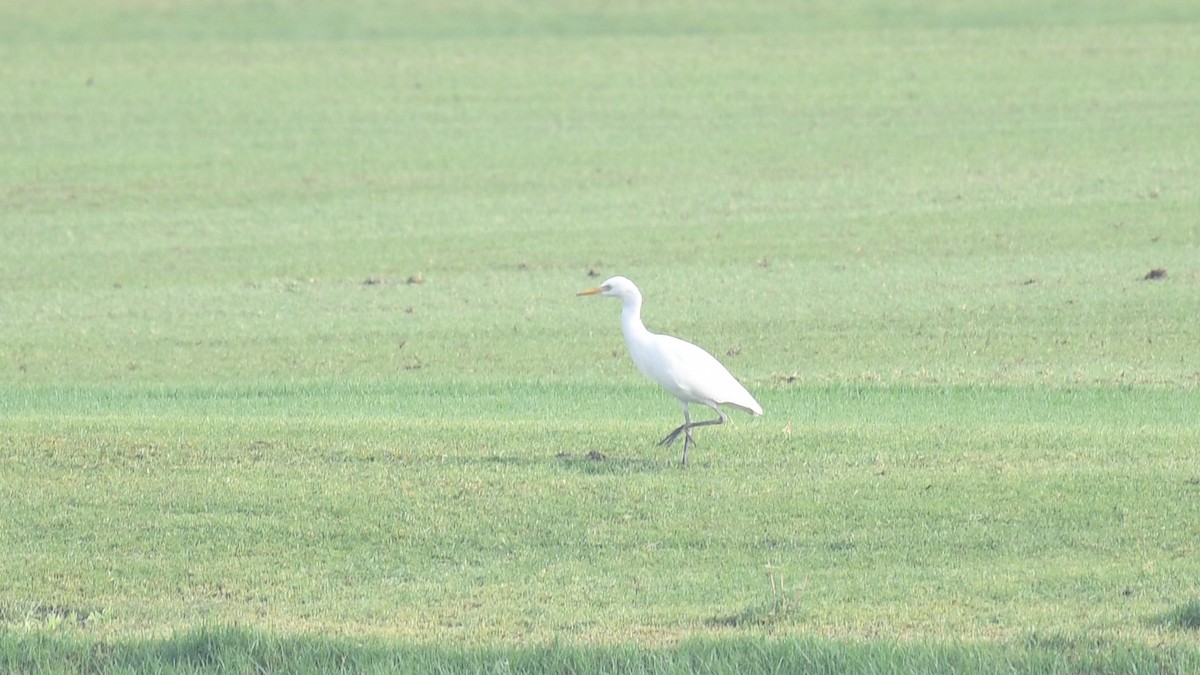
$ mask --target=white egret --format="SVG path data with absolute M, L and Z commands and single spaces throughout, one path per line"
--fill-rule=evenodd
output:
M 717 359 L 698 346 L 672 336 L 652 333 L 644 325 L 641 319 L 642 295 L 633 282 L 623 276 L 615 276 L 596 287 L 581 291 L 577 295 L 598 295 L 621 298 L 623 305 L 621 319 L 622 330 L 632 359 L 640 372 L 660 385 L 679 400 L 682 405 L 685 421 L 659 442 L 661 446 L 671 446 L 682 432 L 685 438 L 682 462 L 686 466 L 689 445 L 694 443 L 692 428 L 725 423 L 728 419 L 720 406 L 727 405 L 757 416 L 762 414 L 762 408 L 749 392 L 741 385 Z M 719 417 L 714 420 L 691 422 L 689 412 L 689 403 L 703 404 L 714 410 Z

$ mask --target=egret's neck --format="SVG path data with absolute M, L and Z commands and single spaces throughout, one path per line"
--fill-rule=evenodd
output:
M 638 291 L 634 290 L 634 292 L 622 297 L 623 304 L 621 318 L 622 330 L 627 342 L 631 342 L 648 333 L 641 319 L 642 297 Z

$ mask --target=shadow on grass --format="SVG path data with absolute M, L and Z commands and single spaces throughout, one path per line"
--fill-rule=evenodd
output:
M 1152 625 L 1179 631 L 1190 631 L 1200 633 L 1200 600 L 1191 600 L 1161 614 L 1152 617 L 1149 622 Z
M 712 618 L 706 621 L 706 625 L 715 628 L 741 628 L 766 627 L 790 623 L 798 620 L 799 616 L 793 608 L 774 605 L 751 607 L 737 614 L 721 615 Z
M 669 466 L 660 458 L 642 458 L 618 457 L 595 449 L 590 451 L 575 453 L 560 452 L 555 459 L 559 466 L 568 470 L 587 475 L 601 475 L 643 473 L 661 473 Z
M 629 474 L 638 473 L 659 473 L 679 466 L 659 457 L 620 457 L 597 450 L 583 450 L 574 452 L 561 451 L 554 455 L 481 454 L 475 455 L 447 454 L 436 458 L 423 458 L 414 462 L 438 462 L 463 467 L 502 467 L 518 469 L 540 469 L 548 467 L 555 467 L 589 475 Z
M 537 646 L 463 646 L 398 643 L 374 639 L 333 638 L 318 636 L 279 636 L 253 629 L 205 628 L 155 640 L 100 640 L 81 633 L 7 633 L 0 629 L 0 672 L 77 673 L 98 674 L 137 672 L 174 673 L 228 672 L 267 673 L 356 673 L 360 672 L 451 673 L 519 672 L 524 673 L 745 673 L 1012 672 L 1035 673 L 1198 672 L 1200 655 L 1195 649 L 1109 644 L 1083 646 L 1059 641 L 1041 642 L 928 644 L 884 640 L 864 643 L 801 637 L 785 639 L 750 636 L 696 638 L 665 646 L 618 645 L 600 646 L 553 643 Z

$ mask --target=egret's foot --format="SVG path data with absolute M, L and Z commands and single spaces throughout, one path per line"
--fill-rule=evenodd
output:
M 687 463 L 688 451 L 690 446 L 695 446 L 696 444 L 692 436 L 690 427 L 687 427 L 685 434 L 684 448 L 681 461 L 682 466 L 686 467 Z
M 690 435 L 690 429 L 688 429 L 688 425 L 685 424 L 675 429 L 671 432 L 658 443 L 659 446 L 664 447 L 670 447 L 677 439 L 681 432 L 687 431 L 688 438 Z

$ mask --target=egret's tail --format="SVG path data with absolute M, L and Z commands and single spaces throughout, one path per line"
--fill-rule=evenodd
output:
M 747 395 L 746 399 L 739 402 L 726 402 L 726 405 L 736 408 L 754 416 L 759 416 L 763 415 L 763 409 L 753 397 Z

